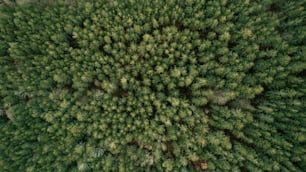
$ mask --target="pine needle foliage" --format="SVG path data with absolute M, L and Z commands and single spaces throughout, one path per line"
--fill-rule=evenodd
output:
M 267 171 L 302 171 L 306 169 L 306 70 L 305 21 L 306 13 L 304 1 L 250 0 L 218 0 L 214 1 L 198 0 L 150 0 L 100 0 L 96 1 L 58 1 L 51 3 L 26 3 L 14 5 L 1 5 L 0 13 L 0 172 L 71 171 Z

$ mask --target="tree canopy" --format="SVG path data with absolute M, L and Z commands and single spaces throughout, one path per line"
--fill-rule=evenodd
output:
M 306 26 L 306 3 L 302 1 L 252 0 L 218 0 L 214 1 L 198 0 L 150 0 L 101 0 L 99 1 L 83 1 L 68 4 L 59 2 L 50 4 L 28 3 L 16 5 L 1 6 L 0 11 L 0 171 L 7 172 L 24 171 L 28 172 L 45 171 L 241 171 L 302 171 L 306 169 L 306 76 Z

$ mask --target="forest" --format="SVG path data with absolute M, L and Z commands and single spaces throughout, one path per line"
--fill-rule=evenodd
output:
M 38 1 L 25 2 L 9 0 L 1 0 L 0 5 L 0 172 L 70 172 L 145 171 L 188 172 L 192 171 L 221 172 L 262 172 L 266 171 L 303 172 L 306 167 L 306 2 L 302 0 L 291 1 L 283 0 L 132 0 L 72 0 Z

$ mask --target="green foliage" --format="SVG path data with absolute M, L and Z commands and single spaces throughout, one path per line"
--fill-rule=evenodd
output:
M 255 1 L 237 1 L 221 0 L 217 1 L 193 0 L 182 1 L 144 0 L 108 1 L 60 1 L 47 5 L 28 3 L 11 6 L 0 6 L 0 171 L 6 172 L 15 171 L 207 171 L 303 171 L 306 167 L 306 113 L 306 92 L 305 1 L 290 2 L 273 0 Z

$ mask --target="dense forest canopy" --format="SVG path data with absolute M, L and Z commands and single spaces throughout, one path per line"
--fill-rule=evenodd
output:
M 0 14 L 0 172 L 79 171 L 273 171 L 302 171 L 306 169 L 306 93 L 306 52 L 305 1 L 267 0 L 188 0 L 184 1 L 178 0 L 100 0 L 96 1 L 58 1 L 51 3 L 18 3 L 1 1 Z

